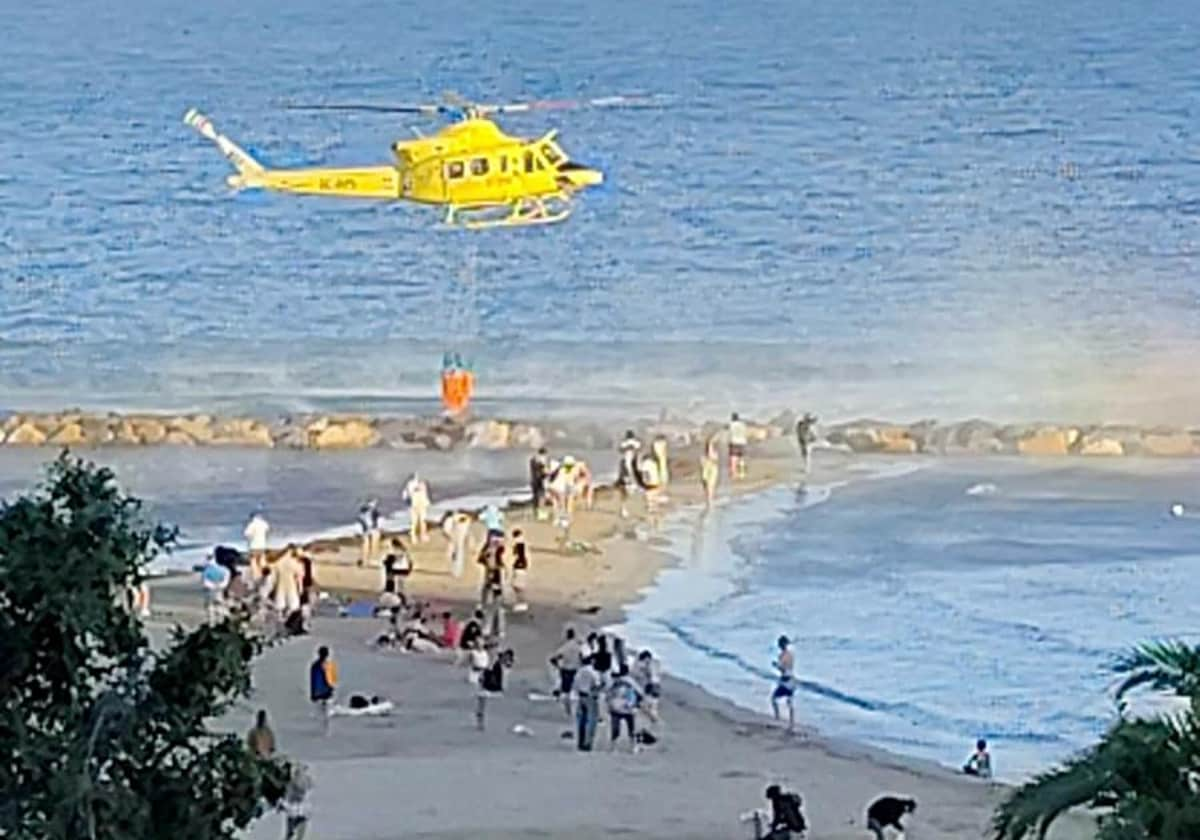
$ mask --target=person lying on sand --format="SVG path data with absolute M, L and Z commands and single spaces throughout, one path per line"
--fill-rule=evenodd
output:
M 987 779 L 992 778 L 992 763 L 986 739 L 978 739 L 975 751 L 968 759 L 962 769 L 964 774 Z

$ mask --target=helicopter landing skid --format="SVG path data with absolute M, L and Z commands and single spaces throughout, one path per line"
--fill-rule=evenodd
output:
M 522 198 L 505 205 L 471 206 L 449 206 L 444 222 L 448 226 L 471 230 L 478 230 L 499 227 L 509 227 L 552 224 L 563 221 L 569 217 L 572 208 L 566 200 L 560 198 L 551 200 Z

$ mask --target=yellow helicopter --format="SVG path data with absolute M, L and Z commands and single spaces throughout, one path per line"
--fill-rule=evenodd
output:
M 456 102 L 422 105 L 331 104 L 286 106 L 295 110 L 446 115 L 455 119 L 431 136 L 393 142 L 394 163 L 360 167 L 269 169 L 230 139 L 216 130 L 209 118 L 193 108 L 186 112 L 183 121 L 216 145 L 237 171 L 226 180 L 233 189 L 261 188 L 289 193 L 386 200 L 405 200 L 446 207 L 445 223 L 471 229 L 563 222 L 570 214 L 574 193 L 603 183 L 603 172 L 571 161 L 556 140 L 556 130 L 534 139 L 510 136 L 489 118 L 493 115 L 581 107 L 653 107 L 655 98 L 616 96 L 582 101 L 540 101 L 497 105 Z

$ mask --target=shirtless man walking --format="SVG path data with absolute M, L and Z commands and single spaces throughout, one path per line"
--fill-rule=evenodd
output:
M 786 701 L 788 712 L 788 734 L 794 732 L 795 725 L 794 704 L 793 700 L 795 689 L 794 656 L 790 648 L 790 641 L 785 635 L 778 638 L 779 658 L 772 664 L 778 672 L 776 685 L 771 697 L 771 703 L 775 719 L 781 720 L 779 702 L 782 700 Z

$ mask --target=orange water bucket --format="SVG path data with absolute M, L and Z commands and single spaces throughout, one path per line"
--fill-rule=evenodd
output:
M 441 380 L 441 393 L 443 405 L 447 412 L 454 415 L 461 414 L 467 410 L 473 393 L 474 383 L 474 377 L 470 371 L 462 369 L 444 371 Z

